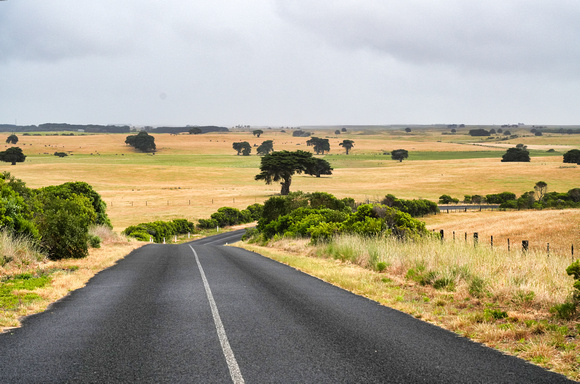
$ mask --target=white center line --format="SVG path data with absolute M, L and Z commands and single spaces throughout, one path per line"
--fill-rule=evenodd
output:
M 216 329 L 223 353 L 225 357 L 233 383 L 238 384 L 244 383 L 244 380 L 230 345 L 222 322 L 214 299 L 211 290 L 197 254 L 193 247 L 190 244 L 189 246 L 194 254 L 204 285 L 206 293 L 211 309 Z

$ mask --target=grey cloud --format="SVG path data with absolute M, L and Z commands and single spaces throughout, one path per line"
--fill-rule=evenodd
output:
M 580 45 L 577 40 L 580 35 L 580 3 L 568 1 L 525 1 L 503 0 L 474 2 L 461 0 L 443 1 L 420 0 L 412 1 L 360 1 L 312 2 L 304 0 L 277 0 L 279 14 L 286 20 L 309 30 L 335 46 L 351 49 L 370 49 L 396 59 L 419 64 L 440 64 L 494 71 L 533 71 L 551 69 L 556 70 L 575 71 L 580 57 Z

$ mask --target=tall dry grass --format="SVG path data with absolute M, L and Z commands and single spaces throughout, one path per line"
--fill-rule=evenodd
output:
M 2 230 L 0 233 L 0 277 L 9 274 L 18 273 L 23 270 L 35 268 L 48 260 L 46 255 L 41 252 L 37 244 L 27 237 L 13 235 L 10 231 Z
M 525 253 L 519 250 L 509 252 L 457 241 L 441 241 L 437 239 L 423 239 L 416 241 L 402 241 L 392 238 L 370 238 L 348 235 L 344 235 L 334 239 L 331 243 L 318 246 L 317 253 L 338 259 L 345 260 L 370 268 L 376 268 L 380 262 L 388 274 L 403 279 L 414 279 L 428 285 L 437 285 L 437 281 L 444 288 L 453 288 L 459 296 L 487 296 L 498 302 L 509 302 L 532 305 L 538 310 L 547 310 L 555 304 L 565 301 L 572 291 L 573 279 L 564 272 L 571 261 L 568 257 L 552 255 L 548 257 L 545 252 L 531 251 Z

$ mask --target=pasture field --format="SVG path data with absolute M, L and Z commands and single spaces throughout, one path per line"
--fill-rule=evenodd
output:
M 279 191 L 279 184 L 266 185 L 253 179 L 259 171 L 260 157 L 254 154 L 248 157 L 236 156 L 231 143 L 246 140 L 253 146 L 272 139 L 276 150 L 312 150 L 305 144 L 307 140 L 274 130 L 266 130 L 259 139 L 247 131 L 196 135 L 155 134 L 158 152 L 154 155 L 138 153 L 124 143 L 126 134 L 105 134 L 65 136 L 19 136 L 18 145 L 28 157 L 25 162 L 12 166 L 4 164 L 1 169 L 9 171 L 33 188 L 71 181 L 87 181 L 100 193 L 108 205 L 108 211 L 115 229 L 120 230 L 135 223 L 184 217 L 191 220 L 207 217 L 222 205 L 243 208 L 256 202 L 262 202 Z M 401 198 L 425 198 L 436 201 L 444 193 L 460 199 L 465 195 L 496 193 L 510 191 L 519 194 L 532 189 L 536 182 L 542 180 L 548 183 L 548 189 L 564 192 L 579 185 L 580 167 L 562 163 L 562 154 L 569 149 L 580 147 L 580 135 L 553 135 L 521 137 L 506 143 L 535 145 L 542 149 L 533 150 L 531 163 L 501 163 L 500 159 L 505 150 L 506 141 L 492 142 L 464 135 L 442 135 L 440 130 L 415 129 L 410 134 L 397 130 L 355 130 L 335 136 L 333 129 L 313 131 L 316 136 L 330 138 L 331 151 L 325 157 L 335 169 L 332 175 L 319 178 L 303 175 L 294 175 L 291 191 L 325 191 L 340 197 L 352 197 L 359 201 L 377 201 L 389 193 Z M 400 148 L 409 150 L 409 159 L 402 162 L 393 161 L 384 153 Z M 338 143 L 345 139 L 353 140 L 355 145 L 348 157 Z M 71 152 L 71 156 L 60 158 L 53 155 L 54 151 Z M 547 153 L 544 148 L 557 148 L 557 153 Z

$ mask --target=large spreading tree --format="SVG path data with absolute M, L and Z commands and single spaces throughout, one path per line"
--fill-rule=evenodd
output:
M 313 146 L 314 151 L 318 154 L 324 154 L 324 152 L 326 152 L 330 151 L 330 146 L 329 141 L 330 140 L 321 138 L 315 137 L 313 137 L 306 142 L 308 146 Z
M 259 138 L 261 134 L 265 133 L 262 131 L 264 130 L 256 129 L 258 130 L 253 130 L 252 134 L 255 136 L 257 136 Z
M 244 156 L 249 156 L 251 152 L 251 146 L 248 142 L 244 141 L 245 142 L 234 142 L 232 146 L 235 151 L 236 149 L 238 157 L 241 153 Z
M 6 143 L 12 144 L 16 144 L 19 140 L 17 136 L 18 135 L 12 134 L 6 139 Z
M 563 157 L 563 162 L 566 163 L 573 163 L 580 164 L 580 150 L 576 149 L 572 149 L 564 154 Z
M 348 155 L 350 150 L 351 150 L 354 145 L 354 141 L 345 139 L 340 144 L 339 142 L 339 146 L 341 146 L 345 149 L 346 153 L 346 155 Z
M 154 137 L 150 135 L 145 131 L 141 131 L 136 135 L 130 135 L 126 137 L 125 143 L 143 152 L 155 152 L 156 148 L 155 141 Z
M 408 158 L 408 151 L 403 149 L 396 149 L 398 150 L 394 150 L 391 152 L 391 156 L 392 160 L 397 160 L 401 163 L 404 159 Z
M 21 149 L 22 148 L 16 147 L 13 147 L 9 148 L 5 151 L 0 152 L 0 161 L 8 162 L 12 165 L 16 165 L 16 162 L 24 162 L 26 158 Z
M 319 169 L 321 174 L 330 174 L 332 169 L 329 163 L 322 159 L 314 158 L 310 152 L 300 150 L 296 151 L 281 151 L 273 152 L 262 157 L 260 169 L 261 173 L 255 176 L 255 180 L 263 180 L 268 184 L 280 181 L 281 187 L 281 195 L 288 195 L 290 191 L 290 187 L 293 175 L 303 173 L 311 175 L 316 175 Z
M 525 146 L 520 146 L 518 143 L 518 146 L 513 148 L 509 148 L 506 152 L 502 157 L 502 162 L 530 162 L 529 152 Z
M 265 140 L 257 149 L 257 154 L 260 155 L 266 155 L 273 151 L 273 140 Z

